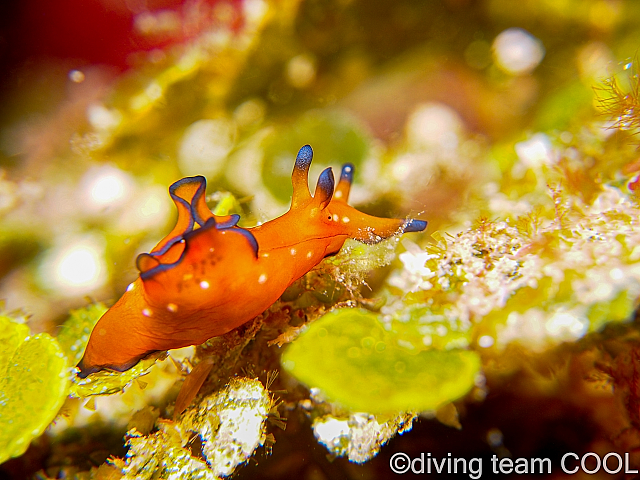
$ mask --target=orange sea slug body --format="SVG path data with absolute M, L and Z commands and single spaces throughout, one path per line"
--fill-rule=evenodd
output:
M 145 356 L 153 352 L 200 344 L 213 337 L 225 334 L 263 312 L 278 299 L 288 286 L 308 272 L 325 257 L 338 252 L 348 237 L 367 243 L 374 243 L 398 233 L 424 230 L 427 222 L 418 220 L 385 219 L 366 215 L 346 204 L 353 175 L 353 165 L 344 165 L 336 189 L 331 167 L 321 173 L 313 197 L 308 190 L 308 173 L 313 154 L 309 145 L 301 148 L 297 156 L 292 176 L 293 192 L 291 207 L 284 215 L 257 227 L 243 228 L 237 226 L 239 215 L 219 217 L 212 214 L 205 202 L 206 179 L 200 176 L 184 178 L 173 184 L 169 190 L 178 210 L 178 219 L 175 228 L 150 253 L 140 255 L 137 262 L 140 274 L 123 295 L 100 319 L 92 332 L 84 355 L 78 366 L 81 378 L 105 368 L 121 371 L 129 369 Z

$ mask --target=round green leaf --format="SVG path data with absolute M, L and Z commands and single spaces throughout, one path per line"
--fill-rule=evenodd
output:
M 33 336 L 23 337 L 10 356 L 0 354 L 0 371 L 4 374 L 0 380 L 0 463 L 10 458 L 18 456 L 25 452 L 32 439 L 40 435 L 55 417 L 66 397 L 68 382 L 68 369 L 67 360 L 56 340 L 47 334 L 43 333 Z M 3 337 L 11 330 L 19 337 L 24 333 L 24 325 L 13 323 L 6 323 Z
M 413 352 L 398 346 L 394 333 L 386 330 L 375 314 L 361 309 L 340 309 L 329 313 L 310 325 L 309 329 L 291 344 L 283 354 L 282 361 L 283 367 L 309 387 L 317 387 L 331 400 L 339 403 L 350 410 L 384 414 L 402 411 L 417 411 L 432 410 L 465 394 L 472 388 L 480 368 L 480 359 L 475 352 L 464 350 L 442 350 L 432 349 Z

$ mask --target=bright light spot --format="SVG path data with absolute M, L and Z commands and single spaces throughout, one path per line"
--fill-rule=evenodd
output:
M 316 75 L 316 67 L 314 59 L 308 55 L 302 54 L 294 57 L 287 63 L 286 70 L 287 79 L 291 85 L 297 88 L 304 88 L 311 84 Z
M 153 101 L 158 99 L 162 96 L 163 92 L 162 86 L 155 82 L 153 82 L 149 84 L 145 90 L 145 92 L 148 98 Z
M 209 282 L 204 280 L 200 282 L 200 287 L 203 289 L 208 289 L 210 286 Z
M 406 127 L 406 134 L 408 142 L 412 145 L 419 148 L 429 149 L 435 147 L 440 147 L 449 150 L 457 148 L 459 141 L 459 136 L 463 128 L 463 124 L 462 120 L 456 111 L 446 105 L 437 103 L 426 103 L 418 106 L 409 117 Z
M 118 228 L 123 231 L 129 233 L 134 233 L 151 229 L 156 228 L 160 225 L 166 224 L 173 212 L 173 206 L 166 192 L 166 187 L 157 185 L 153 185 L 137 190 L 134 195 L 130 198 L 118 219 Z
M 179 148 L 179 166 L 183 174 L 188 175 L 200 174 L 212 177 L 220 173 L 235 142 L 235 124 L 223 118 L 214 120 L 210 119 L 200 120 L 192 124 L 186 129 Z
M 543 165 L 549 165 L 553 163 L 553 152 L 551 143 L 548 137 L 542 133 L 536 133 L 529 139 L 525 141 L 517 143 L 514 147 L 519 158 L 526 167 L 531 168 L 536 168 Z
M 143 35 L 170 35 L 175 34 L 180 31 L 181 25 L 181 20 L 178 14 L 170 10 L 160 10 L 154 13 L 146 11 L 135 16 L 134 19 L 134 29 L 139 33 Z
M 609 273 L 610 278 L 613 280 L 618 281 L 623 279 L 624 275 L 623 271 L 619 268 L 613 268 Z
M 589 82 L 600 81 L 611 76 L 614 72 L 612 66 L 615 66 L 615 57 L 607 45 L 601 42 L 590 42 L 579 49 L 576 58 L 576 62 L 581 76 Z
M 71 70 L 68 75 L 70 80 L 75 83 L 80 83 L 84 81 L 85 80 L 85 76 L 83 72 L 79 70 Z
M 236 122 L 239 126 L 247 126 L 259 124 L 263 120 L 266 109 L 264 102 L 261 99 L 257 98 L 245 101 L 236 108 L 233 115 Z
M 478 345 L 483 348 L 487 348 L 491 347 L 494 343 L 494 338 L 488 335 L 482 335 L 478 340 Z
M 107 165 L 90 168 L 85 174 L 80 182 L 84 208 L 91 213 L 98 213 L 108 209 L 116 208 L 122 205 L 129 197 L 133 189 L 134 181 L 127 173 L 113 166 Z
M 487 433 L 487 442 L 490 446 L 494 447 L 498 447 L 503 444 L 503 435 L 500 430 L 496 428 L 491 428 Z
M 109 109 L 99 103 L 92 103 L 87 108 L 87 117 L 91 125 L 98 131 L 108 131 L 112 130 L 118 126 L 122 120 L 122 116 L 118 110 L 114 109 Z
M 267 275 L 263 273 L 259 276 L 258 281 L 259 284 L 264 284 L 267 280 Z
M 544 57 L 545 51 L 542 43 L 528 32 L 519 28 L 509 28 L 498 35 L 494 41 L 493 46 L 493 50 L 495 61 L 501 68 L 507 72 L 515 75 L 528 73 L 537 67 Z
M 73 238 L 67 238 L 64 246 L 55 247 L 47 253 L 42 263 L 39 276 L 41 283 L 48 288 L 52 289 L 65 296 L 75 296 L 90 292 L 104 285 L 107 280 L 107 269 L 103 259 L 105 247 L 105 241 L 100 237 L 85 236 Z
M 163 202 L 161 200 L 158 195 L 150 194 L 146 199 L 142 205 L 141 204 L 138 210 L 141 217 L 155 217 L 160 214 L 162 207 Z
M 147 308 L 145 308 L 142 310 L 142 314 L 147 317 L 151 317 L 153 313 L 151 309 Z
M 259 20 L 265 15 L 269 8 L 266 2 L 262 0 L 248 0 L 243 2 L 242 2 L 244 13 L 245 18 L 250 22 L 256 22 Z
M 549 334 L 556 337 L 569 338 L 574 339 L 580 337 L 586 333 L 587 325 L 579 318 L 574 314 L 567 312 L 556 312 L 546 322 L 546 329 Z

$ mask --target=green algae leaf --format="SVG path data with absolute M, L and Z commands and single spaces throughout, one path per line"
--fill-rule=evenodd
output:
M 283 354 L 282 361 L 283 367 L 309 387 L 317 387 L 330 399 L 353 411 L 362 411 L 377 414 L 386 414 L 404 411 L 417 411 L 432 410 L 441 405 L 461 397 L 471 389 L 480 368 L 480 359 L 476 353 L 464 350 L 424 350 L 413 353 L 397 345 L 397 339 L 395 333 L 386 331 L 376 315 L 362 309 L 341 309 L 332 311 L 310 325 L 309 329 L 291 344 Z
M 64 322 L 58 335 L 57 339 L 64 352 L 67 356 L 71 365 L 76 365 L 82 357 L 92 330 L 99 319 L 108 309 L 104 304 L 97 302 L 80 309 L 72 310 L 68 319 Z
M 49 335 L 44 333 L 33 336 L 25 335 L 26 326 L 12 322 L 5 317 L 0 317 L 0 329 L 2 337 L 0 354 L 0 463 L 24 453 L 32 439 L 40 435 L 54 418 L 66 398 L 68 383 L 68 367 L 67 360 L 57 341 Z
M 123 372 L 119 372 L 111 370 L 102 370 L 83 378 L 73 375 L 70 390 L 70 396 L 80 398 L 88 397 L 98 395 L 108 395 L 120 392 L 131 382 L 139 377 L 147 374 L 150 368 L 154 366 L 157 360 L 164 360 L 167 356 L 167 351 L 160 351 L 152 354 L 141 360 L 133 367 Z
M 3 374 L 15 352 L 23 341 L 30 333 L 29 329 L 26 325 L 14 322 L 12 319 L 6 316 L 0 315 L 0 368 Z

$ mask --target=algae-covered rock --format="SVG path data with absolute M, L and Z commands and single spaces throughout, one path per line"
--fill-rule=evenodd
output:
M 127 433 L 127 442 L 130 447 L 126 460 L 116 460 L 114 464 L 123 470 L 126 479 L 136 479 L 159 478 L 212 479 L 231 475 L 237 467 L 249 459 L 257 447 L 265 442 L 265 421 L 273 404 L 269 392 L 258 380 L 247 378 L 234 378 L 224 388 L 204 398 L 200 404 L 192 407 L 176 422 L 162 421 L 158 423 L 159 430 L 149 435 L 143 435 L 134 428 Z M 201 444 L 202 458 L 196 458 L 192 455 L 191 446 L 195 440 Z
M 44 333 L 31 336 L 27 327 L 5 316 L 0 316 L 0 335 L 3 339 L 0 343 L 0 464 L 8 459 L 24 453 L 32 439 L 42 434 L 57 414 L 65 399 L 68 385 L 68 366 L 66 358 L 60 346 L 54 338 Z
M 283 354 L 282 365 L 291 373 L 306 385 L 319 388 L 327 398 L 353 411 L 387 414 L 406 411 L 418 411 L 433 410 L 446 403 L 459 398 L 468 392 L 473 386 L 480 367 L 480 359 L 476 353 L 459 349 L 444 350 L 424 348 L 418 352 L 399 346 L 397 334 L 386 330 L 375 314 L 359 309 L 340 309 L 327 314 L 313 323 Z
M 314 435 L 330 452 L 337 456 L 345 456 L 351 461 L 357 463 L 363 463 L 369 460 L 377 454 L 382 446 L 398 433 L 402 434 L 411 429 L 416 416 L 412 414 L 400 414 L 385 422 L 377 419 L 374 415 L 359 413 L 354 413 L 345 418 L 339 418 L 329 415 L 316 418 L 313 423 Z

